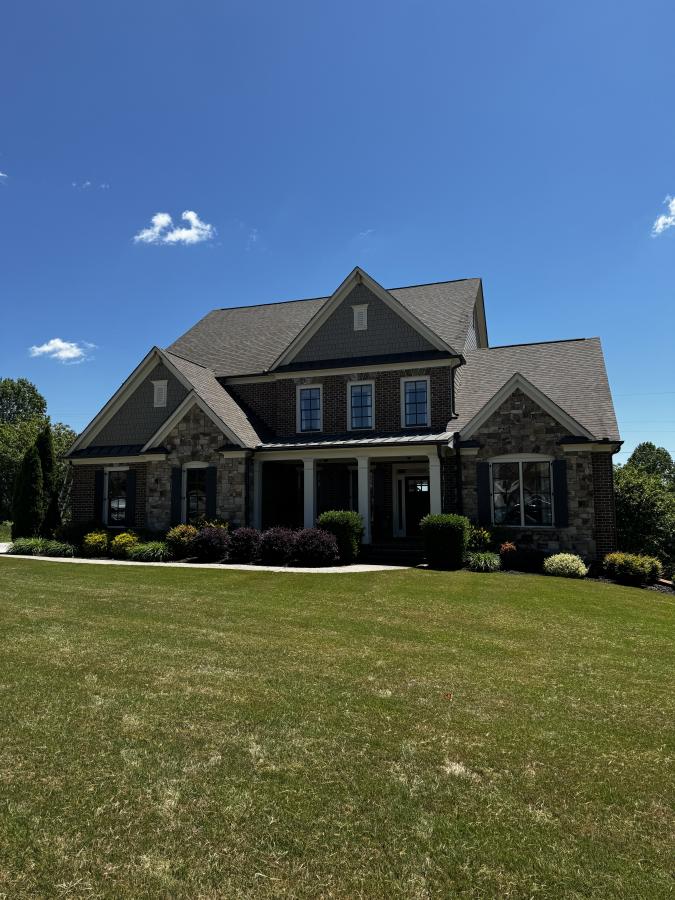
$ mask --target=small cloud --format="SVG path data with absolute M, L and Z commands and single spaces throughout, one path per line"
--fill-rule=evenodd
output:
M 28 349 L 31 357 L 40 357 L 45 356 L 52 359 L 55 359 L 65 364 L 77 364 L 85 361 L 90 356 L 96 345 L 88 342 L 77 342 L 65 341 L 57 337 L 53 338 L 41 345 L 34 345 Z
M 8 175 L 6 173 L 2 172 L 0 172 L 0 183 L 3 183 L 8 177 Z
M 256 228 L 251 228 L 248 234 L 246 246 L 246 250 L 252 249 L 258 242 L 260 237 L 259 230 Z
M 173 244 L 181 243 L 187 245 L 198 243 L 212 239 L 216 233 L 216 229 L 211 225 L 200 220 L 196 212 L 188 210 L 182 213 L 182 220 L 189 223 L 189 227 L 182 227 L 174 226 L 172 218 L 168 213 L 156 213 L 151 220 L 151 226 L 142 230 L 134 236 L 134 243 Z
M 99 189 L 103 190 L 107 190 L 110 189 L 110 184 L 108 183 L 103 183 L 99 184 Z
M 362 239 L 366 238 L 373 234 L 375 230 L 373 228 L 369 228 L 365 230 L 360 232 L 359 231 L 358 237 Z
M 654 238 L 670 228 L 675 226 L 675 198 L 668 195 L 664 201 L 668 210 L 668 214 L 662 214 L 658 216 L 653 225 L 651 233 Z

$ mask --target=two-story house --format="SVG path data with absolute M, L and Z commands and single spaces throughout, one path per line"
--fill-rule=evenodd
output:
M 592 559 L 615 547 L 612 458 L 620 443 L 600 342 L 595 338 L 489 348 L 481 280 L 469 279 L 386 290 L 357 267 L 330 297 L 213 310 L 165 350 L 154 347 L 73 444 L 69 457 L 73 467 L 72 506 L 74 520 L 100 522 L 109 527 L 142 527 L 159 531 L 203 515 L 224 517 L 234 524 L 312 526 L 321 510 L 336 508 L 357 509 L 364 518 L 366 543 L 408 538 L 418 534 L 420 520 L 427 512 L 458 511 L 485 525 L 505 526 L 535 547 L 572 550 Z

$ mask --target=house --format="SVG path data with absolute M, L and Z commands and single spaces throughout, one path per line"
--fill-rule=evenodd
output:
M 234 524 L 311 526 L 320 512 L 332 508 L 354 508 L 364 516 L 366 544 L 414 538 L 426 512 L 459 512 L 482 524 L 506 527 L 532 548 L 570 550 L 595 559 L 615 546 L 612 457 L 621 445 L 599 339 L 593 338 L 498 347 L 489 347 L 481 279 L 467 279 L 386 290 L 357 267 L 330 297 L 213 310 L 166 349 L 153 348 L 75 442 L 68 455 L 73 468 L 71 499 L 74 521 L 97 521 L 111 528 L 142 527 L 158 531 L 201 516 L 220 516 Z

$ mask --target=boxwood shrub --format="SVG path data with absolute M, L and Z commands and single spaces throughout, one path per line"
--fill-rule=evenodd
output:
M 229 555 L 229 561 L 240 563 L 255 563 L 258 559 L 260 551 L 261 535 L 257 529 L 244 527 L 235 530 L 230 534 Z
M 588 569 L 581 558 L 577 555 L 568 553 L 558 553 L 546 558 L 543 564 L 543 569 L 545 574 L 558 577 L 577 578 L 584 578 L 588 573 Z
M 216 526 L 206 526 L 200 529 L 189 545 L 189 554 L 201 562 L 217 562 L 222 561 L 228 556 L 230 537 L 226 528 L 216 524 Z
M 420 526 L 424 540 L 426 557 L 429 565 L 436 568 L 451 569 L 458 569 L 462 567 L 467 547 L 469 532 L 469 521 L 466 517 L 454 514 L 430 514 L 421 519 Z
M 198 533 L 198 529 L 193 525 L 189 524 L 179 524 L 168 531 L 165 540 L 168 547 L 172 555 L 176 559 L 183 559 L 189 555 L 191 542 L 195 539 Z
M 260 559 L 263 564 L 272 565 L 285 565 L 290 563 L 293 557 L 295 541 L 297 532 L 283 527 L 273 527 L 262 532 L 260 544 Z
M 662 577 L 662 565 L 656 557 L 619 552 L 607 554 L 603 562 L 603 569 L 608 576 L 619 583 L 637 585 L 655 582 L 658 578 Z
M 168 545 L 165 541 L 151 541 L 149 542 L 140 542 L 129 548 L 128 555 L 128 559 L 139 562 L 165 562 L 171 560 L 173 555 Z
M 295 534 L 293 560 L 298 566 L 314 566 L 318 567 L 335 565 L 340 559 L 337 539 L 333 533 L 320 528 L 302 529 Z
M 333 534 L 337 542 L 340 562 L 344 564 L 351 564 L 358 558 L 364 527 L 362 516 L 357 512 L 349 510 L 330 510 L 322 513 L 317 520 L 318 527 Z

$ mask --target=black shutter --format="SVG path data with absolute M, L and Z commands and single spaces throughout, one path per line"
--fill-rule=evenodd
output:
M 490 473 L 490 467 L 488 462 L 478 462 L 476 467 L 477 483 L 477 496 L 478 520 L 481 525 L 489 526 L 491 523 L 491 496 Z
M 125 525 L 133 527 L 135 523 L 136 503 L 136 470 L 130 470 L 127 472 L 126 495 L 125 520 Z
M 206 473 L 206 516 L 209 520 L 215 518 L 216 514 L 217 479 L 217 466 L 208 466 Z
M 555 527 L 568 527 L 568 499 L 567 476 L 567 461 L 563 459 L 553 460 L 552 467 L 553 493 L 555 521 Z
M 173 467 L 171 471 L 171 526 L 181 523 L 182 503 L 182 471 L 181 467 Z
M 104 473 L 103 469 L 96 469 L 94 473 L 94 501 L 93 520 L 97 523 L 102 523 L 103 519 L 103 499 Z

